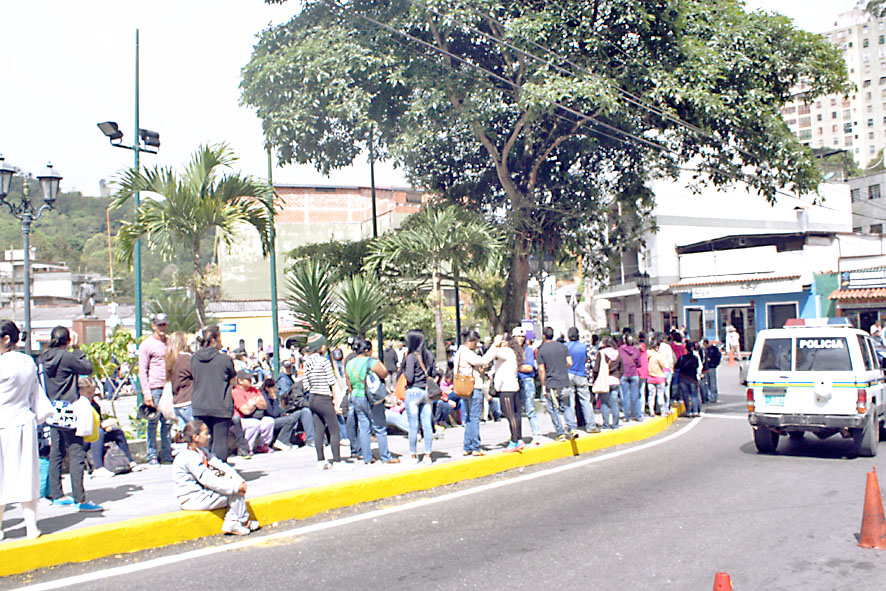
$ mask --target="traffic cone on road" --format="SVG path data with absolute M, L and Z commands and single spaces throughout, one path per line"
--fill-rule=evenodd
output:
M 736 365 L 733 351 L 730 349 L 728 352 L 728 366 L 734 366 Z
M 862 522 L 858 545 L 867 548 L 886 549 L 886 517 L 884 517 L 884 510 L 875 467 L 867 475 L 866 488 Z
M 722 572 L 716 573 L 713 589 L 713 591 L 732 591 L 732 586 L 730 574 Z

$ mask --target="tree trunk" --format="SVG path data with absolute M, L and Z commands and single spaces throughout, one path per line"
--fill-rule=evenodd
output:
M 520 324 L 524 314 L 524 306 L 529 276 L 528 260 L 526 255 L 519 252 L 523 249 L 515 248 L 512 254 L 505 286 L 501 312 L 499 316 L 499 325 L 495 327 L 497 332 L 509 331 Z
M 195 308 L 198 326 L 202 328 L 206 326 L 205 304 L 204 283 L 205 285 L 204 272 L 200 261 L 199 240 L 196 244 L 192 245 L 193 251 L 194 279 L 194 288 Z
M 441 278 L 439 272 L 435 267 L 432 277 L 434 297 L 434 311 L 436 338 L 436 360 L 438 367 L 445 367 L 446 361 L 446 350 L 443 338 L 443 304 Z

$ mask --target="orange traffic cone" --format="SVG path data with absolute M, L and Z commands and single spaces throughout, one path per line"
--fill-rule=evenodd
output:
M 886 522 L 875 466 L 871 472 L 867 473 L 866 488 L 862 522 L 858 545 L 867 548 L 886 549 Z
M 733 349 L 729 349 L 728 354 L 728 366 L 736 366 L 734 354 L 732 350 Z
M 732 586 L 730 574 L 722 572 L 716 573 L 713 589 L 713 591 L 732 591 Z

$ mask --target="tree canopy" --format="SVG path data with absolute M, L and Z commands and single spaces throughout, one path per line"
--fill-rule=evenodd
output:
M 527 256 L 533 250 L 581 259 L 586 268 L 603 276 L 611 258 L 648 228 L 648 215 L 654 203 L 649 181 L 662 176 L 676 177 L 685 167 L 697 170 L 715 186 L 743 180 L 771 200 L 782 187 L 805 193 L 815 188 L 821 177 L 807 149 L 797 143 L 778 113 L 801 78 L 810 83 L 807 100 L 824 93 L 849 91 L 844 63 L 837 50 L 816 35 L 798 30 L 783 16 L 745 12 L 739 0 L 559 0 L 551 3 L 507 0 L 308 0 L 292 20 L 264 31 L 242 76 L 242 102 L 257 109 L 268 143 L 284 162 L 311 163 L 323 172 L 352 163 L 373 133 L 378 149 L 404 168 L 411 183 L 479 212 L 503 226 L 509 237 L 509 257 L 500 324 L 511 327 L 520 320 L 528 273 Z

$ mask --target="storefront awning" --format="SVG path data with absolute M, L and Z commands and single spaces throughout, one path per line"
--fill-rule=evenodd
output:
M 840 301 L 858 301 L 881 300 L 886 300 L 886 288 L 868 288 L 864 289 L 840 289 L 836 290 L 830 294 L 829 299 Z
M 801 275 L 753 275 L 747 276 L 732 277 L 727 279 L 719 279 L 711 278 L 706 280 L 692 279 L 685 279 L 670 285 L 670 288 L 675 292 L 688 292 L 701 291 L 707 289 L 737 287 L 743 285 L 758 285 L 762 283 L 779 282 L 791 282 L 799 279 Z

